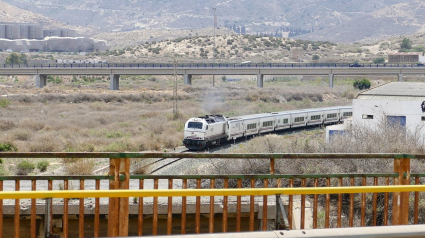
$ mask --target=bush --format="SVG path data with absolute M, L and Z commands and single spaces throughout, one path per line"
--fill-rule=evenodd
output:
M 385 63 L 385 58 L 381 57 L 377 58 L 376 57 L 373 61 L 374 64 L 381 64 Z
M 64 166 L 64 170 L 66 175 L 93 175 L 93 172 L 95 168 L 95 164 L 93 159 L 77 158 L 64 158 L 63 160 Z
M 369 80 L 367 79 L 363 79 L 361 80 L 356 80 L 353 84 L 354 87 L 360 90 L 367 89 L 369 89 L 371 86 L 371 84 Z
M 9 142 L 5 143 L 0 143 L 0 152 L 12 152 L 17 151 L 17 147 L 11 143 Z
M 41 171 L 39 172 L 44 172 L 46 171 L 48 166 L 49 166 L 49 162 L 47 161 L 41 161 L 37 163 L 37 168 Z
M 8 171 L 7 170 L 2 163 L 1 165 L 0 163 L 0 175 L 3 176 L 8 175 Z
M 313 55 L 312 60 L 318 60 L 321 58 L 317 55 Z
M 1 99 L 0 102 L 0 107 L 4 108 L 8 108 L 10 106 L 11 102 L 10 100 L 5 99 Z
M 27 161 L 23 161 L 17 165 L 17 168 L 16 175 L 27 175 L 35 169 L 35 165 L 32 163 Z

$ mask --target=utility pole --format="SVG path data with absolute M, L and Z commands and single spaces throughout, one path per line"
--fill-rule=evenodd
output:
M 215 59 L 216 43 L 216 33 L 217 21 L 216 10 L 217 6 L 215 6 L 213 7 L 214 13 L 214 37 L 213 54 L 213 66 L 215 63 Z M 215 76 L 213 73 L 213 88 L 215 85 Z
M 178 117 L 178 106 L 177 108 L 178 102 L 177 85 L 177 66 L 178 62 L 176 58 L 173 59 L 174 75 L 174 81 L 173 94 L 174 98 L 173 107 L 173 115 L 174 119 L 177 119 Z

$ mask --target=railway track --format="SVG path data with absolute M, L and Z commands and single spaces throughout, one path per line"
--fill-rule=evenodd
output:
M 204 150 L 198 151 L 185 149 L 181 151 L 175 152 L 178 153 L 213 153 L 213 152 L 228 148 L 232 146 L 232 144 L 237 144 L 244 143 L 254 136 L 250 136 L 246 138 L 240 138 L 234 141 L 230 141 L 223 143 L 222 144 L 210 147 Z M 171 159 L 167 158 L 162 158 L 150 163 L 145 167 L 152 166 L 156 164 L 161 163 L 161 164 L 154 168 L 154 169 L 150 171 L 150 174 L 153 174 L 164 169 L 165 168 L 182 160 L 184 160 L 184 158 Z M 308 131 L 315 130 L 321 128 L 321 126 L 319 125 L 315 125 L 313 126 L 309 126 L 300 128 L 288 129 L 283 131 L 279 131 L 271 133 L 267 133 L 270 134 L 285 135 L 298 133 L 302 131 Z

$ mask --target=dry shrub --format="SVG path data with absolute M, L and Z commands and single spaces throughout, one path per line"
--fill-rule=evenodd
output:
M 15 123 L 11 120 L 4 119 L 0 119 L 0 130 L 3 131 L 9 130 L 14 128 L 15 127 Z
M 327 145 L 326 152 L 331 153 L 406 153 L 413 154 L 415 153 L 420 154 L 424 153 L 424 145 L 420 142 L 423 140 L 421 132 L 423 126 L 408 129 L 398 124 L 389 124 L 386 119 L 386 115 L 378 115 L 379 120 L 375 128 L 364 126 L 360 124 L 354 124 L 347 129 L 344 133 L 340 133 L 331 138 L 332 141 Z
M 124 152 L 137 151 L 138 147 L 136 144 L 136 142 L 129 139 L 123 139 L 125 140 L 115 141 L 109 144 L 104 148 L 102 150 L 105 152 Z
M 58 140 L 59 139 L 54 137 L 53 133 L 48 133 L 50 134 L 39 134 L 35 135 L 33 139 L 29 144 L 29 148 L 30 152 L 58 152 L 63 150 L 63 146 L 61 142 Z
M 9 133 L 15 140 L 22 141 L 28 141 L 31 137 L 31 131 L 29 129 L 25 128 L 16 128 L 16 129 L 9 132 Z
M 30 118 L 25 118 L 19 122 L 19 127 L 26 128 L 27 128 L 33 131 L 39 131 L 43 129 L 45 125 L 42 123 L 34 119 Z
M 67 175 L 92 175 L 95 168 L 95 163 L 94 159 L 80 158 L 64 158 L 63 161 L 64 173 Z
M 150 173 L 152 170 L 152 166 L 155 160 L 156 159 L 148 158 L 142 158 L 138 159 L 135 159 L 131 160 L 130 171 L 134 174 L 150 174 Z
M 157 150 L 157 151 L 162 149 L 161 141 L 158 135 L 154 135 L 152 134 L 148 136 L 146 136 L 141 138 L 140 142 L 140 146 L 141 150 Z
M 357 125 L 352 126 L 350 130 L 344 133 L 334 136 L 331 142 L 326 144 L 324 140 L 324 130 L 318 130 L 311 132 L 304 132 L 293 135 L 267 135 L 254 138 L 245 144 L 241 144 L 230 152 L 235 153 L 397 153 L 420 154 L 424 153 L 424 148 L 421 142 L 420 133 L 421 128 L 417 128 L 413 131 L 406 130 L 401 127 L 390 125 L 387 122 L 379 124 L 377 129 L 371 129 L 363 126 Z M 287 159 L 277 160 L 276 167 L 276 173 L 285 174 L 316 174 L 339 173 L 387 173 L 392 171 L 393 167 L 393 161 L 380 159 L 369 158 L 367 159 Z M 267 160 L 240 160 L 229 163 L 218 162 L 212 162 L 205 172 L 222 174 L 231 173 L 235 174 L 252 173 L 261 173 L 265 174 L 269 173 Z M 412 163 L 412 170 L 421 171 L 425 168 L 425 164 L 415 159 Z
M 95 102 L 91 103 L 87 106 L 90 108 L 97 111 L 108 111 L 109 109 L 108 104 L 107 104 L 100 102 Z

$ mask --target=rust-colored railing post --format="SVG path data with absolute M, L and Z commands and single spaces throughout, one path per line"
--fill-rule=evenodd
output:
M 108 237 L 119 237 L 128 236 L 129 207 L 128 198 L 109 198 L 108 225 Z M 110 190 L 117 189 L 129 189 L 130 167 L 130 159 L 128 158 L 123 159 L 117 158 L 110 158 L 110 168 L 109 175 L 113 176 L 113 180 L 110 180 L 109 188 Z M 120 179 L 120 174 L 124 175 L 124 179 L 122 182 Z
M 393 208 L 392 221 L 392 225 L 408 225 L 409 201 L 409 192 L 393 192 Z M 394 172 L 400 175 L 394 179 L 394 185 L 410 185 L 410 157 L 407 155 L 403 155 L 403 158 L 394 158 Z

